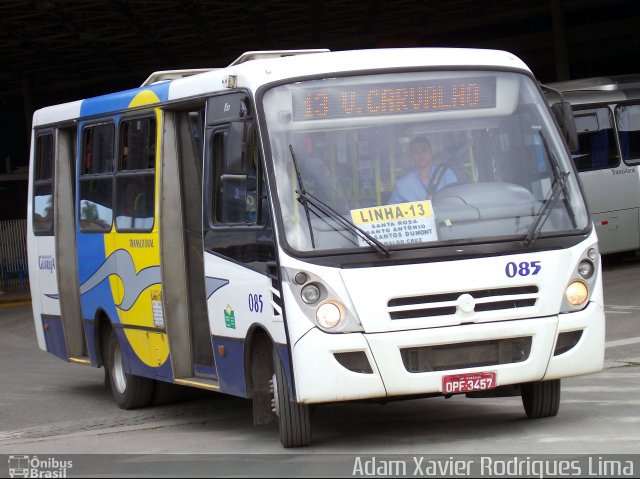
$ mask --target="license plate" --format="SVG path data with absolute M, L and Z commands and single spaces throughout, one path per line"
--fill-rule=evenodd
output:
M 496 372 L 479 372 L 477 373 L 471 373 L 456 375 L 447 375 L 442 378 L 442 391 L 444 394 L 463 393 L 473 391 L 478 391 L 491 389 L 496 387 Z

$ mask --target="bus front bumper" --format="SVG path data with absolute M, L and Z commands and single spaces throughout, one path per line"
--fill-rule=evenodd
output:
M 345 334 L 328 334 L 316 329 L 310 331 L 292 348 L 297 400 L 304 403 L 318 403 L 442 393 L 443 376 L 479 372 L 495 372 L 497 386 L 524 383 L 534 381 L 555 379 L 595 372 L 602 369 L 604 361 L 604 312 L 601 305 L 592 302 L 583 311 L 554 316 L 440 328 L 368 334 L 357 333 Z M 408 348 L 415 349 L 454 344 L 465 348 L 464 343 L 473 343 L 462 355 L 468 361 L 476 345 L 483 342 L 531 337 L 530 350 L 526 359 L 487 366 L 482 366 L 483 357 L 478 357 L 477 366 L 422 372 L 410 372 L 405 364 L 401 351 Z M 583 331 L 576 345 L 562 354 L 553 355 L 559 332 Z

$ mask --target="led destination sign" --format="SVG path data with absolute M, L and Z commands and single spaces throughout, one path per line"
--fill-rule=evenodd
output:
M 327 119 L 411 113 L 421 113 L 441 111 L 492 108 L 496 106 L 496 77 L 481 77 L 477 78 L 459 78 L 436 80 L 354 85 L 293 90 L 293 121 Z

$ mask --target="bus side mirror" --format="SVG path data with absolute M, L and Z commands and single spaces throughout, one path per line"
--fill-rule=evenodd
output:
M 578 149 L 579 145 L 576 125 L 572 107 L 569 102 L 562 101 L 552 105 L 552 111 L 556 119 L 567 142 L 570 151 L 574 151 Z

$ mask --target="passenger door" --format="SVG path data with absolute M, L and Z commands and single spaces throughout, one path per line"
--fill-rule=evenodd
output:
M 282 328 L 281 313 L 273 296 L 272 280 L 276 277 L 274 236 L 266 195 L 266 183 L 256 138 L 255 125 L 247 95 L 239 92 L 209 98 L 206 114 L 204 181 L 204 268 L 208 314 L 220 384 L 226 391 L 240 395 L 246 395 L 243 371 L 238 370 L 244 363 L 244 341 L 253 325 L 262 324 L 268 332 L 275 327 Z
M 162 287 L 160 269 L 159 223 L 161 219 L 156 209 L 157 187 L 157 156 L 158 130 L 162 125 L 155 109 L 120 116 L 117 127 L 117 146 L 114 181 L 114 221 L 113 250 L 108 253 L 117 255 L 116 266 L 120 280 L 121 296 L 116 300 L 118 317 L 124 326 L 124 333 L 138 360 L 130 361 L 131 370 L 145 376 L 171 377 L 171 369 L 168 362 L 169 348 L 166 339 L 164 313 L 162 305 Z
M 58 265 L 55 246 L 55 225 L 54 220 L 56 208 L 54 193 L 54 175 L 55 129 L 50 129 L 35 131 L 34 144 L 34 160 L 32 210 L 32 228 L 34 233 L 35 255 L 38 269 L 37 278 L 31 278 L 32 282 L 36 281 L 37 285 L 32 285 L 32 293 L 39 298 L 41 320 L 42 320 L 47 351 L 66 360 L 68 356 L 61 317 L 57 271 Z

